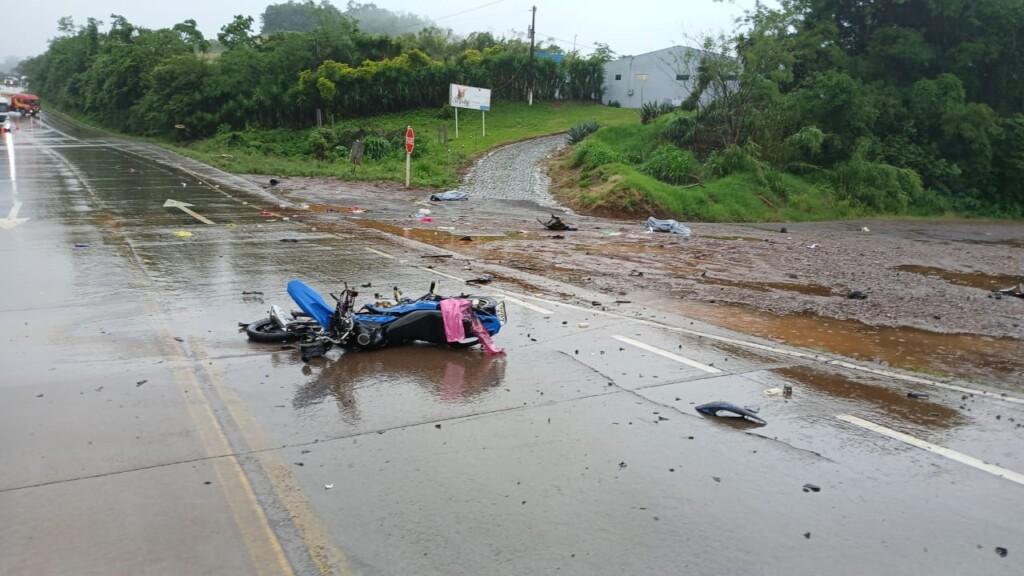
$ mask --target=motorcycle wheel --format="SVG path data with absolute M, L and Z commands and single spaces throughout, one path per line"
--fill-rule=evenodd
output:
M 263 343 L 282 343 L 294 341 L 298 339 L 298 335 L 294 333 L 283 330 L 270 318 L 266 318 L 249 324 L 246 328 L 246 334 L 251 341 Z
M 479 340 L 476 338 L 470 338 L 465 340 L 454 342 L 449 342 L 448 346 L 455 349 L 466 349 L 470 348 L 479 344 Z

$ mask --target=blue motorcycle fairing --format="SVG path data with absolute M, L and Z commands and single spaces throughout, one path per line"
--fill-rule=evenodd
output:
M 432 301 L 413 301 L 415 302 L 404 303 L 389 307 L 380 307 L 373 305 L 367 305 L 363 307 L 371 314 L 379 314 L 395 316 L 400 316 L 410 312 L 421 310 L 439 310 L 439 303 Z
M 297 279 L 292 279 L 287 286 L 287 292 L 301 309 L 323 327 L 327 329 L 330 325 L 334 309 L 328 305 L 321 295 L 308 285 Z

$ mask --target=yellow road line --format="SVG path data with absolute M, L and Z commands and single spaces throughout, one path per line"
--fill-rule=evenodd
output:
M 276 445 L 270 443 L 244 403 L 233 389 L 224 385 L 223 375 L 218 367 L 211 365 L 205 352 L 197 346 L 192 349 L 198 365 L 205 372 L 238 429 L 270 481 L 278 501 L 287 509 L 293 525 L 298 530 L 311 558 L 322 575 L 350 576 L 354 573 L 345 554 L 334 542 L 322 520 L 313 510 L 309 501 L 292 473 L 291 469 L 281 458 Z
M 185 360 L 171 367 L 187 410 L 199 434 L 199 439 L 210 460 L 219 481 L 219 486 L 232 512 L 233 518 L 248 552 L 256 574 L 292 576 L 294 573 L 279 541 L 274 533 L 245 473 L 238 462 L 205 394 L 197 382 L 195 372 L 185 367 L 191 363 L 183 346 L 168 344 L 174 340 L 165 321 L 165 313 L 155 299 L 145 297 L 139 302 L 149 310 L 150 323 L 159 350 L 164 358 Z M 97 204 L 103 205 L 93 188 L 75 165 L 58 152 L 47 150 L 72 172 Z M 141 258 L 134 250 L 125 232 L 119 230 L 108 232 L 124 243 L 127 252 L 145 278 L 152 283 Z
M 180 364 L 173 368 L 183 394 L 185 404 L 199 434 L 200 439 L 209 456 L 214 457 L 210 461 L 218 478 L 218 483 L 228 503 L 237 526 L 248 551 L 256 573 L 262 575 L 292 575 L 293 571 L 276 536 L 270 526 L 264 511 L 257 500 L 248 479 L 235 456 L 215 457 L 232 454 L 232 449 L 213 411 L 192 370 Z M 183 358 L 187 364 L 190 360 Z

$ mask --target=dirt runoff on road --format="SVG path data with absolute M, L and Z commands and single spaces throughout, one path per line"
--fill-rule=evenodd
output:
M 560 213 L 579 231 L 546 231 L 536 219 L 547 219 L 551 209 L 532 202 L 474 196 L 467 202 L 428 202 L 429 190 L 407 190 L 388 184 L 346 183 L 320 179 L 284 179 L 273 191 L 309 209 L 311 216 L 323 222 L 339 219 L 452 250 L 472 258 L 474 272 L 492 271 L 500 281 L 542 292 L 539 279 L 550 279 L 601 293 L 606 304 L 639 304 L 681 313 L 728 328 L 793 344 L 899 367 L 1024 389 L 1024 299 L 992 293 L 1024 281 L 1024 224 L 980 221 L 885 220 L 786 224 L 691 224 L 692 238 L 647 232 L 641 220 L 615 220 Z M 557 297 L 572 298 L 563 290 Z

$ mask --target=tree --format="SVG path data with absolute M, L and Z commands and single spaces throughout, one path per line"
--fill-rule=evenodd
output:
M 201 53 L 205 53 L 209 50 L 210 44 L 204 37 L 202 33 L 198 30 L 196 21 L 193 19 L 188 19 L 181 23 L 177 24 L 173 27 L 174 32 L 178 33 L 180 40 L 189 46 L 195 51 Z
M 222 45 L 229 49 L 239 46 L 243 46 L 254 47 L 257 42 L 257 38 L 253 36 L 253 32 L 252 28 L 254 20 L 251 16 L 236 15 L 232 22 L 222 27 L 220 33 L 218 33 L 218 42 Z

